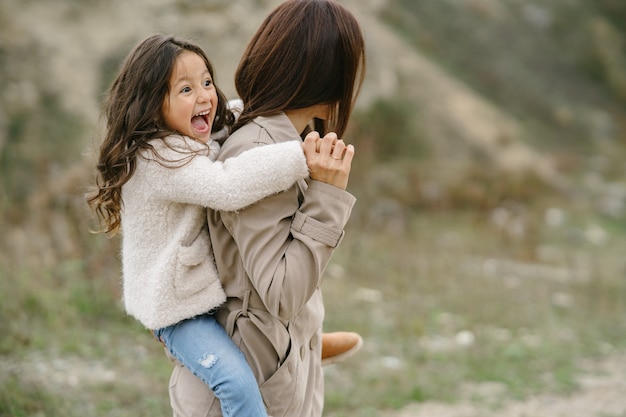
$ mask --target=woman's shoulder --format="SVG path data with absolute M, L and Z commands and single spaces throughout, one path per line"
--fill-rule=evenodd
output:
M 248 150 L 259 146 L 273 144 L 300 138 L 290 121 L 284 113 L 271 116 L 260 116 L 249 122 L 232 133 L 222 146 L 220 159 L 225 159 L 223 155 L 233 156 Z
M 219 159 L 223 160 L 229 157 L 235 156 L 247 150 L 257 147 L 260 143 L 260 139 L 265 135 L 264 130 L 261 126 L 252 121 L 239 128 L 228 137 L 223 143 L 221 147 Z

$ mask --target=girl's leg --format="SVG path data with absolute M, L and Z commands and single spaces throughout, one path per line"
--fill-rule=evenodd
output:
M 206 383 L 220 401 L 223 417 L 268 417 L 264 406 L 257 382 L 243 354 L 212 315 L 207 314 L 191 319 L 185 320 L 154 332 L 166 346 L 172 355 L 200 379 Z

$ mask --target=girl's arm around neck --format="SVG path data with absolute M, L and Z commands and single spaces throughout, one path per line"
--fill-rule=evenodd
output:
M 204 156 L 196 156 L 186 164 L 176 168 L 167 168 L 155 163 L 149 163 L 149 171 L 146 175 L 151 179 L 153 189 L 165 200 L 182 203 L 195 204 L 218 210 L 233 211 L 244 208 L 268 196 L 285 190 L 292 186 L 295 182 L 308 176 L 308 169 L 300 141 L 295 140 L 282 143 L 256 147 L 223 162 L 214 162 Z

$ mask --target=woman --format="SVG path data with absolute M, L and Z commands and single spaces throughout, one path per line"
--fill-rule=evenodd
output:
M 224 144 L 219 159 L 224 160 L 256 147 L 289 141 L 298 136 L 306 136 L 303 147 L 332 152 L 333 160 L 326 161 L 307 156 L 311 181 L 300 181 L 293 187 L 237 212 L 208 210 L 208 220 L 218 269 L 228 301 L 217 313 L 217 318 L 246 356 L 258 381 L 269 414 L 275 417 L 322 416 L 324 394 L 321 355 L 321 336 L 324 308 L 320 289 L 322 273 L 343 235 L 355 198 L 346 190 L 354 148 L 339 139 L 345 131 L 365 70 L 364 40 L 357 21 L 349 11 L 333 0 L 289 0 L 278 7 L 267 17 L 247 47 L 236 73 L 235 84 L 244 106 L 233 133 Z M 183 367 L 176 367 L 171 379 L 170 394 L 175 416 L 220 416 L 219 405 L 210 392 Z M 309 131 L 311 123 L 324 136 Z

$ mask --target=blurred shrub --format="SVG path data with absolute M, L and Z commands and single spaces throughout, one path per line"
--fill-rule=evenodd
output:
M 0 416 L 13 417 L 40 416 L 70 416 L 68 410 L 64 409 L 63 400 L 48 393 L 38 385 L 25 380 L 15 373 L 11 372 L 7 375 L 4 375 L 0 380 Z
M 27 197 L 41 185 L 47 182 L 56 174 L 60 173 L 71 164 L 77 162 L 80 158 L 84 128 L 84 123 L 75 115 L 69 113 L 60 106 L 58 97 L 50 93 L 43 93 L 33 108 L 16 109 L 10 112 L 7 126 L 6 143 L 0 149 L 0 184 L 6 199 L 15 207 L 23 204 Z
M 429 151 L 427 142 L 423 140 L 421 133 L 416 122 L 419 117 L 419 111 L 414 104 L 402 97 L 392 100 L 379 99 L 366 109 L 356 113 L 354 117 L 351 135 L 355 138 L 355 142 L 359 152 L 359 159 L 367 161 L 367 166 L 371 162 L 387 162 L 398 158 L 417 159 L 425 158 Z M 358 159 L 355 163 L 359 164 Z

